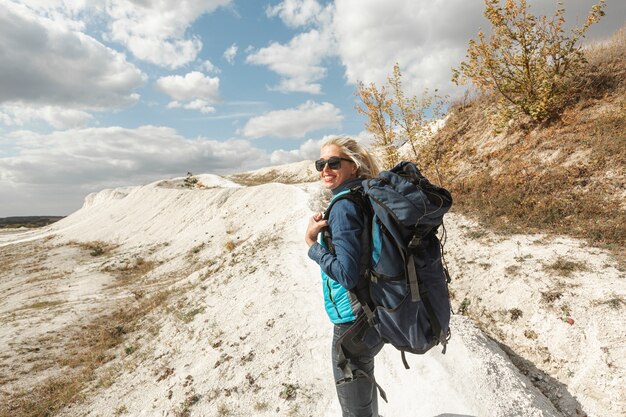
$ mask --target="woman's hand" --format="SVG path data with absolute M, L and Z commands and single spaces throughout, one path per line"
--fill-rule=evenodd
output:
M 305 235 L 305 240 L 308 246 L 310 246 L 316 242 L 318 234 L 323 228 L 328 226 L 328 222 L 325 220 L 323 220 L 323 214 L 318 212 L 313 215 L 310 219 Z

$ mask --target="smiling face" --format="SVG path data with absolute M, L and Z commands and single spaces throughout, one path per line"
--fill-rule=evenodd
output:
M 344 182 L 357 176 L 357 166 L 355 163 L 342 160 L 339 169 L 330 169 L 327 163 L 320 174 L 324 188 L 331 190 L 342 184 Z M 330 144 L 322 148 L 320 154 L 320 158 L 326 160 L 333 156 L 344 158 L 348 157 L 341 152 L 338 146 Z

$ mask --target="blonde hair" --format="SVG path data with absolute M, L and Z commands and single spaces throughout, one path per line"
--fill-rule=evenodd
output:
M 378 176 L 380 170 L 376 160 L 365 147 L 361 146 L 357 141 L 349 137 L 341 136 L 343 137 L 334 137 L 327 139 L 322 143 L 321 148 L 331 145 L 335 145 L 339 148 L 340 152 L 344 154 L 356 164 L 357 168 L 357 177 L 372 178 Z

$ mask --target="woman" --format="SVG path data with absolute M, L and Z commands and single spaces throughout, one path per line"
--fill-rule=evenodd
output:
M 366 265 L 362 260 L 365 250 L 363 246 L 365 220 L 364 215 L 356 203 L 348 199 L 340 199 L 333 206 L 328 221 L 324 220 L 321 213 L 314 214 L 309 222 L 304 239 L 309 246 L 308 256 L 320 265 L 322 272 L 324 297 L 326 310 L 330 319 L 334 325 L 334 332 L 332 344 L 332 363 L 337 392 L 344 417 L 378 417 L 377 394 L 376 387 L 373 382 L 374 357 L 383 346 L 378 346 L 351 364 L 372 378 L 358 377 L 349 381 L 345 381 L 343 371 L 337 366 L 336 342 L 349 328 L 359 312 L 360 307 L 355 297 L 347 291 L 353 289 L 365 271 Z M 354 140 L 349 138 L 334 138 L 324 142 L 321 148 L 320 158 L 316 163 L 316 168 L 320 173 L 323 187 L 332 191 L 333 196 L 360 184 L 363 179 L 374 177 L 378 175 L 379 170 L 372 156 Z M 320 231 L 326 227 L 330 230 L 334 253 L 317 241 Z M 368 253 L 363 259 L 369 261 Z

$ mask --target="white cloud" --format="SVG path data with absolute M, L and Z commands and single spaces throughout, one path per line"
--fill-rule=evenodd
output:
M 200 65 L 200 69 L 208 73 L 213 73 L 217 74 L 221 72 L 219 68 L 214 65 L 211 61 L 207 60 L 204 60 Z
M 0 15 L 0 43 L 2 51 L 0 62 L 0 111 L 10 116 L 16 125 L 22 120 L 35 117 L 36 114 L 47 115 L 43 119 L 63 125 L 62 119 L 86 119 L 85 111 L 112 109 L 132 105 L 138 100 L 138 95 L 132 91 L 144 83 L 145 75 L 133 65 L 126 61 L 124 55 L 109 48 L 83 33 L 73 31 L 64 21 L 55 21 L 36 15 L 25 7 L 4 1 Z
M 309 132 L 332 127 L 339 127 L 340 123 L 343 119 L 340 110 L 330 103 L 326 102 L 320 104 L 312 101 L 307 101 L 296 108 L 273 111 L 257 117 L 251 118 L 240 132 L 245 136 L 252 138 L 257 138 L 265 136 L 284 138 L 302 138 Z
M 337 135 L 326 135 L 320 139 L 309 139 L 300 145 L 299 148 L 292 150 L 285 150 L 281 149 L 273 151 L 270 156 L 270 160 L 273 165 L 283 164 L 297 162 L 304 160 L 315 160 L 319 158 L 321 145 L 325 141 L 330 138 L 337 137 Z M 366 147 L 370 148 L 372 137 L 370 133 L 366 131 L 361 131 L 359 134 L 350 136 L 352 137 Z
M 14 143 L 11 157 L 0 157 L 0 178 L 2 182 L 0 189 L 0 200 L 2 204 L 0 216 L 25 214 L 66 214 L 80 207 L 83 199 L 87 193 L 105 188 L 143 183 L 167 177 L 184 175 L 188 171 L 196 173 L 224 173 L 262 167 L 269 163 L 269 156 L 246 140 L 215 141 L 204 138 L 188 139 L 178 134 L 174 129 L 164 127 L 144 126 L 136 129 L 129 129 L 118 127 L 78 129 L 44 135 L 28 131 L 15 132 L 0 141 Z
M 284 151 L 286 150 L 277 150 L 273 151 L 270 157 L 270 163 L 273 165 L 278 165 L 291 163 L 296 162 L 303 160 L 303 159 L 300 155 L 298 150 Z
M 332 48 L 332 41 L 328 32 L 315 29 L 298 35 L 285 45 L 275 42 L 247 56 L 246 61 L 248 63 L 267 66 L 273 71 L 283 77 L 279 85 L 272 88 L 284 92 L 302 92 L 316 94 L 321 93 L 321 85 L 317 82 L 326 76 L 326 70 L 321 64 L 323 59 L 328 56 Z
M 206 114 L 215 112 L 216 111 L 214 107 L 210 106 L 208 102 L 204 100 L 198 99 L 196 99 L 182 106 L 186 109 L 197 110 L 201 112 Z
M 181 108 L 191 110 L 196 110 L 200 112 L 206 114 L 213 113 L 217 110 L 212 106 L 211 106 L 204 100 L 197 99 L 187 103 L 182 103 L 178 101 L 171 101 L 167 106 L 168 109 Z
M 285 0 L 274 6 L 268 6 L 266 10 L 267 17 L 272 17 L 279 16 L 286 25 L 293 28 L 303 26 L 315 22 L 322 12 L 322 6 L 315 0 Z
M 336 137 L 339 135 L 326 135 L 319 139 L 308 139 L 296 149 L 290 150 L 279 149 L 272 152 L 270 156 L 270 161 L 272 165 L 284 164 L 297 162 L 305 160 L 315 160 L 319 158 L 321 146 L 323 142 L 330 138 Z M 371 151 L 374 156 L 376 155 L 376 151 L 371 148 L 372 137 L 370 133 L 366 131 L 362 131 L 356 135 L 349 135 Z
M 284 92 L 301 92 L 313 94 L 321 94 L 321 84 L 319 83 L 327 74 L 326 68 L 322 65 L 324 60 L 335 55 L 335 46 L 331 23 L 335 5 L 331 3 L 323 7 L 316 0 L 285 0 L 277 5 L 268 7 L 266 11 L 268 16 L 279 16 L 289 27 L 308 26 L 314 26 L 311 30 L 296 35 L 286 44 L 272 42 L 267 46 L 249 54 L 246 58 L 246 63 L 266 66 L 281 77 L 279 84 L 269 89 Z
M 404 76 L 404 86 L 410 93 L 420 94 L 425 87 L 438 88 L 447 92 L 452 88 L 451 77 L 451 69 L 464 56 L 466 44 L 463 40 L 469 38 L 468 32 L 477 30 L 469 22 L 479 23 L 482 15 L 482 8 L 464 0 L 451 0 L 446 3 L 444 13 L 440 2 L 417 3 L 411 0 L 393 0 L 383 3 L 373 0 L 347 0 L 337 3 L 332 27 L 337 40 L 337 51 L 345 67 L 345 74 L 348 82 L 354 83 L 358 80 L 383 84 L 391 73 L 394 63 L 399 63 Z M 392 24 L 379 24 L 379 22 L 392 22 Z M 354 13 L 354 8 L 358 8 L 359 13 Z
M 0 119 L 6 126 L 23 126 L 29 122 L 35 120 L 43 120 L 52 126 L 57 129 L 67 129 L 85 126 L 92 118 L 91 114 L 83 111 L 57 106 L 38 106 L 18 104 L 7 104 L 0 106 Z
M 170 76 L 159 78 L 156 82 L 156 88 L 168 95 L 175 100 L 168 104 L 167 108 L 182 108 L 201 111 L 203 113 L 211 113 L 216 110 L 209 105 L 220 101 L 219 90 L 219 78 L 215 77 L 208 77 L 197 71 L 193 71 L 183 76 Z M 187 103 L 182 103 L 179 101 L 187 101 Z
M 302 159 L 315 160 L 319 158 L 321 143 L 330 136 L 325 136 L 321 139 L 310 139 L 306 141 L 299 147 L 298 152 Z
M 202 43 L 199 37 L 187 36 L 187 30 L 199 16 L 213 11 L 219 7 L 229 4 L 232 0 L 170 0 L 150 1 L 136 0 L 132 1 L 124 0 L 107 0 L 106 10 L 112 21 L 110 25 L 110 38 L 125 45 L 137 58 L 168 68 L 178 68 L 195 60 L 202 47 Z
M 56 23 L 63 24 L 66 28 L 77 31 L 84 31 L 87 24 L 90 19 L 88 12 L 103 13 L 106 0 L 13 0 L 13 3 L 21 4 L 41 16 L 45 16 Z
M 273 151 L 269 158 L 272 165 L 276 165 L 297 162 L 304 160 L 314 160 L 319 157 L 320 145 L 326 137 L 318 140 L 309 139 L 302 144 L 298 149 L 292 150 L 282 150 L 282 149 Z
M 234 64 L 234 60 L 238 51 L 238 47 L 236 44 L 232 44 L 231 46 L 224 51 L 223 56 L 229 64 L 233 65 Z

